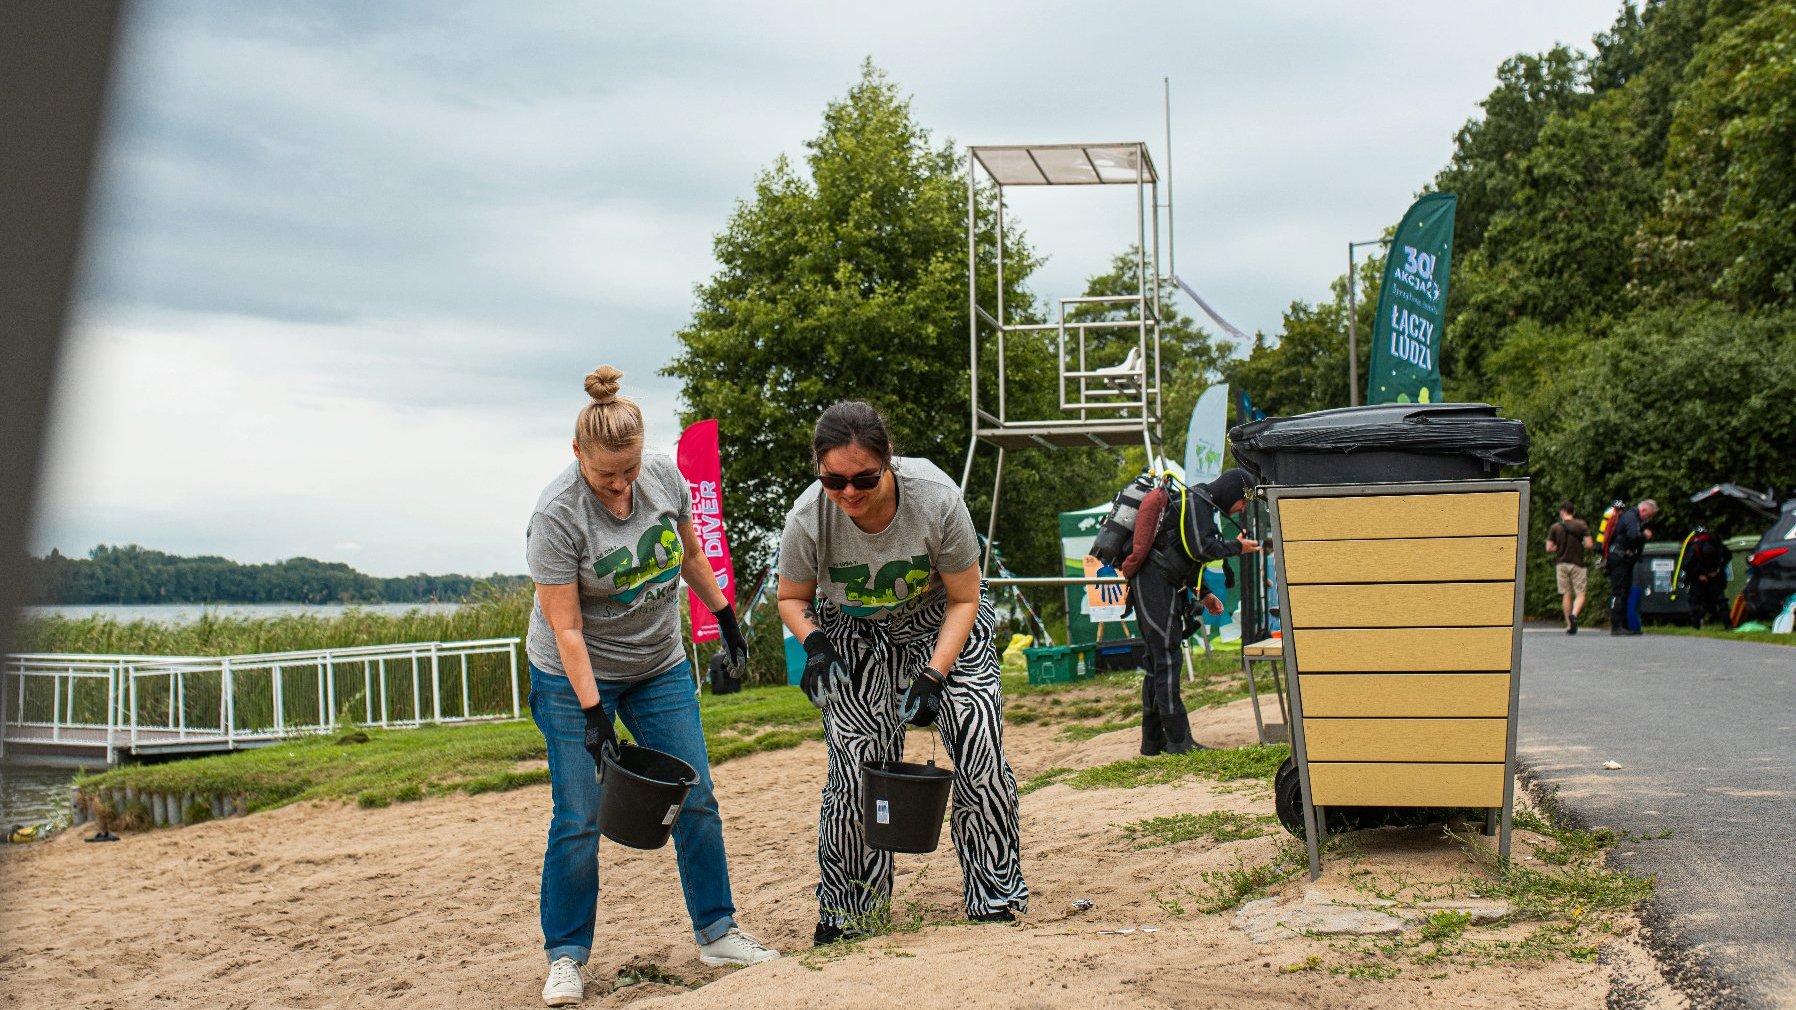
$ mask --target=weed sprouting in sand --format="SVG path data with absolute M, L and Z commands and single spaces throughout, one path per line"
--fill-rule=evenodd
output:
M 1121 826 L 1124 833 L 1134 842 L 1137 849 L 1153 848 L 1203 838 L 1219 844 L 1261 837 L 1271 833 L 1268 825 L 1276 822 L 1276 817 L 1231 811 L 1210 811 L 1199 814 L 1187 813 L 1150 818 Z
M 698 987 L 693 982 L 679 975 L 669 971 L 642 957 L 632 959 L 619 968 L 612 990 L 614 992 L 639 984 L 655 984 L 690 989 Z
M 857 950 L 867 941 L 883 936 L 917 932 L 931 924 L 924 904 L 912 895 L 926 877 L 930 865 L 926 864 L 906 884 L 903 889 L 893 894 L 880 894 L 865 882 L 855 881 L 855 885 L 870 893 L 870 905 L 864 910 L 833 910 L 839 917 L 845 934 L 843 938 L 800 953 L 797 958 L 809 969 L 816 970 Z

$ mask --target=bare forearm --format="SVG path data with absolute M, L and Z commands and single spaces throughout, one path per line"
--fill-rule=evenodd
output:
M 802 641 L 819 628 L 814 601 L 794 598 L 781 598 L 778 602 L 778 609 L 781 620 L 794 636 Z
M 950 601 L 946 608 L 943 623 L 930 664 L 933 669 L 945 674 L 950 672 L 969 639 L 977 615 L 978 603 L 976 599 L 962 602 Z
M 681 566 L 682 579 L 697 595 L 702 603 L 712 612 L 721 611 L 729 602 L 719 585 L 715 572 L 706 556 L 689 552 Z
M 599 703 L 599 695 L 595 676 L 582 632 L 578 627 L 556 631 L 555 640 L 564 671 L 583 708 L 590 708 Z

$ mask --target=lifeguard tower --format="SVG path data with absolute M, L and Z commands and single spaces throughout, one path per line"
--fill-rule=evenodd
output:
M 1149 461 L 1158 458 L 1161 441 L 1161 394 L 1158 178 L 1144 142 L 981 146 L 968 148 L 969 307 L 971 435 L 960 486 L 966 493 L 980 442 L 998 449 L 983 571 L 989 569 L 1006 451 L 1010 449 L 1143 446 Z M 1049 322 L 1012 322 L 1003 298 L 1005 189 L 1014 186 L 1132 186 L 1135 190 L 1136 263 L 1134 292 L 1111 296 L 1058 298 Z M 1018 417 L 1010 413 L 1008 351 L 1021 344 L 1037 355 L 1043 331 L 1054 334 L 1059 409 L 1048 417 Z M 978 274 L 981 171 L 994 189 L 997 279 L 994 305 L 980 305 Z M 995 377 L 982 397 L 980 361 L 995 362 Z M 1030 579 L 1032 583 L 1086 580 Z

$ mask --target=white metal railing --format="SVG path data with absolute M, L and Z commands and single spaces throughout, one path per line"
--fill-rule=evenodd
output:
M 119 748 L 234 746 L 326 731 L 344 722 L 386 727 L 522 717 L 522 699 L 518 678 L 517 637 L 446 643 L 430 642 L 218 657 L 45 654 L 8 654 L 0 668 L 0 758 L 9 743 L 105 749 L 109 765 Z

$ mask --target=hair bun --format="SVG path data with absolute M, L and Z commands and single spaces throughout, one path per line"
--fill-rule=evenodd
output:
M 584 381 L 584 389 L 595 403 L 608 404 L 618 399 L 621 382 L 624 372 L 610 365 L 601 365 L 588 374 Z

